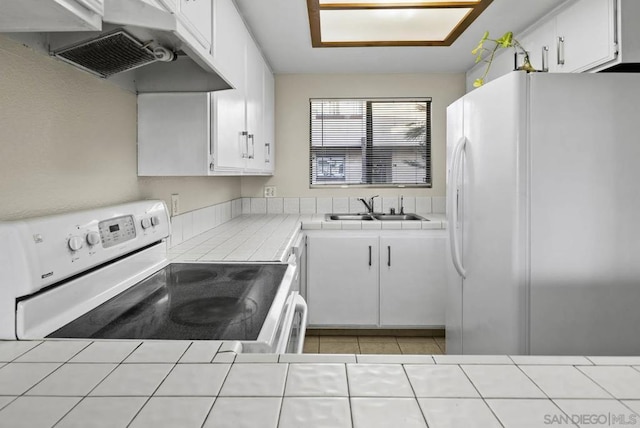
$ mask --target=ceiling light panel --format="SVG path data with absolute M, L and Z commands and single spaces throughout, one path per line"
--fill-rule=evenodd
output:
M 432 0 L 428 1 L 394 0 L 307 0 L 312 41 L 313 47 L 372 46 L 450 46 L 459 36 L 493 0 Z
M 375 6 L 388 5 L 391 7 L 425 5 L 434 5 L 454 3 L 480 3 L 481 0 L 441 0 L 421 1 L 399 0 L 319 0 L 319 4 L 323 6 L 330 5 L 377 5 Z
M 372 9 L 350 10 L 321 10 L 320 17 L 322 42 L 339 42 L 343 41 L 362 42 L 370 41 L 375 42 L 411 41 L 415 42 L 425 40 L 444 41 L 454 28 L 472 9 L 464 8 L 451 8 L 447 9 Z

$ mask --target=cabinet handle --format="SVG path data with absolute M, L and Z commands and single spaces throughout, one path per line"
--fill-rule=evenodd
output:
M 248 134 L 248 139 L 252 140 L 251 141 L 252 149 L 252 154 L 247 156 L 250 159 L 254 159 L 255 155 L 255 143 L 254 134 Z M 248 149 L 247 147 L 247 151 L 248 153 Z
M 271 152 L 270 148 L 271 144 L 269 143 L 265 143 L 266 148 L 267 150 L 267 154 L 265 157 L 265 163 L 270 163 Z
M 372 266 L 372 246 L 369 246 L 368 248 L 369 260 L 368 265 L 371 266 Z
M 542 49 L 542 71 L 544 72 L 549 72 L 548 61 L 549 47 L 547 46 L 543 46 Z
M 565 38 L 561 36 L 559 37 L 558 38 L 558 44 L 557 61 L 558 65 L 564 65 L 565 63 L 565 55 L 564 48 Z
M 245 148 L 246 149 L 242 150 L 242 158 L 247 158 L 248 156 L 248 132 L 246 131 L 241 131 L 240 135 L 243 137 L 244 137 L 244 144 Z
M 392 247 L 388 246 L 388 267 L 391 267 L 391 248 Z

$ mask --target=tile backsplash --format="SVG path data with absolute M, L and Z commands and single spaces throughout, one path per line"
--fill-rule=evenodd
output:
M 331 212 L 336 213 L 356 213 L 367 211 L 364 205 L 357 197 L 325 197 L 315 198 L 304 197 L 300 198 L 241 198 L 242 214 L 322 214 Z M 444 213 L 446 197 L 404 197 L 402 203 L 405 213 Z M 376 197 L 374 201 L 374 210 L 380 212 L 389 212 L 392 207 L 398 212 L 400 211 L 400 197 Z
M 170 242 L 170 248 L 184 241 L 226 222 L 239 215 L 243 214 L 243 202 L 241 198 L 192 211 L 172 217 L 171 222 L 172 228 Z
M 322 214 L 331 212 L 340 213 L 355 213 L 367 211 L 364 205 L 357 197 L 322 197 L 318 198 L 306 197 L 299 198 L 239 198 L 171 217 L 172 229 L 170 247 L 177 245 L 188 239 L 220 225 L 240 215 L 247 214 Z M 445 197 L 404 197 L 402 201 L 405 213 L 415 212 L 424 214 L 445 212 Z M 391 207 L 400 212 L 400 197 L 376 197 L 374 201 L 374 211 L 390 212 Z

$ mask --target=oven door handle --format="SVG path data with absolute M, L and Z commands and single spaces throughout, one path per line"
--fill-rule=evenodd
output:
M 301 295 L 297 294 L 295 300 L 295 313 L 301 313 L 301 319 L 300 332 L 298 340 L 299 340 L 294 351 L 298 354 L 302 354 L 303 350 L 306 333 L 307 324 L 308 316 L 308 307 L 306 302 Z
M 292 292 L 287 299 L 285 306 L 286 310 L 281 332 L 280 336 L 277 341 L 275 351 L 278 354 L 282 354 L 286 352 L 286 350 L 290 334 L 291 334 L 292 325 L 295 314 L 295 298 L 298 292 Z
M 302 312 L 301 318 L 300 335 L 299 342 L 295 346 L 296 353 L 301 353 L 304 345 L 304 337 L 306 332 L 307 316 L 307 306 L 305 300 L 296 292 L 292 292 L 287 301 L 286 307 L 287 308 L 280 337 L 278 339 L 275 352 L 281 354 L 286 353 L 293 325 L 295 314 L 298 312 Z

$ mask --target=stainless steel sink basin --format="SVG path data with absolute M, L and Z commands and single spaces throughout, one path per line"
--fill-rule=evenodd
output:
M 372 216 L 377 220 L 387 221 L 391 220 L 400 221 L 429 221 L 426 219 L 416 214 L 411 213 L 409 214 L 377 214 Z
M 356 221 L 371 221 L 375 219 L 372 216 L 367 214 L 337 214 L 331 213 L 333 214 L 326 214 L 325 217 L 326 220 L 338 220 L 347 221 L 351 220 Z
M 385 214 L 381 213 L 367 214 L 345 214 L 331 213 L 325 215 L 325 220 L 358 221 L 372 221 L 376 220 L 387 221 L 391 220 L 400 221 L 429 221 L 426 219 L 416 214 L 411 213 L 407 214 Z

